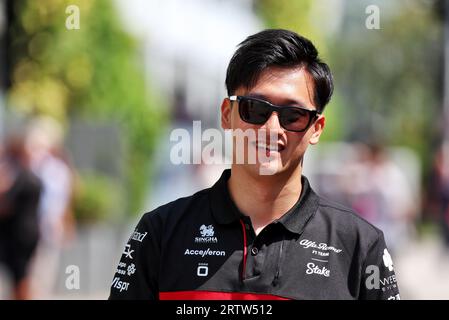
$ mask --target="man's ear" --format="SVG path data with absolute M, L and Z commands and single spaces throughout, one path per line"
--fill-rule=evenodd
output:
M 224 98 L 221 107 L 221 125 L 223 129 L 231 129 L 231 102 L 228 98 Z
M 313 132 L 312 135 L 309 140 L 309 144 L 314 145 L 318 143 L 319 141 L 320 136 L 323 131 L 325 124 L 325 117 L 324 115 L 320 115 L 319 117 L 314 123 L 312 127 L 313 128 Z

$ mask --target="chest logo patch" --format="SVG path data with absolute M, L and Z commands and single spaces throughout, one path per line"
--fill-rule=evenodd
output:
M 215 233 L 213 225 L 209 225 L 207 226 L 203 224 L 202 224 L 199 229 L 200 236 L 199 237 L 195 237 L 195 243 L 218 243 L 218 240 L 216 236 L 214 236 Z
M 329 246 L 328 244 L 324 243 L 317 243 L 314 241 L 313 241 L 306 239 L 302 239 L 299 244 L 304 248 L 306 249 L 310 248 L 323 251 L 326 252 L 331 252 L 338 253 L 342 252 L 342 249 L 337 248 L 333 246 Z
M 307 264 L 307 267 L 306 274 L 310 275 L 315 274 L 326 277 L 329 277 L 330 275 L 330 270 L 323 266 L 322 267 L 314 264 L 314 263 L 311 262 Z

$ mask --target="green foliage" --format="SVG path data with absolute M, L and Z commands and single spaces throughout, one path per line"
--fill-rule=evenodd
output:
M 301 35 L 313 40 L 314 45 L 317 47 L 321 55 L 326 55 L 328 47 L 322 28 L 320 28 L 318 24 L 312 21 L 313 11 L 316 5 L 316 0 L 303 0 L 299 1 L 285 0 L 259 0 L 257 3 L 257 11 L 269 28 L 280 28 L 294 31 Z
M 77 221 L 84 223 L 90 223 L 106 219 L 111 219 L 118 218 L 124 208 L 124 194 L 122 189 L 116 181 L 107 176 L 96 173 L 85 173 L 79 176 L 79 177 L 74 199 L 74 214 Z
M 394 1 L 370 0 L 341 2 L 343 13 L 342 19 L 336 30 L 323 31 L 328 20 L 339 20 L 339 12 L 330 12 L 326 8 L 326 0 L 311 1 L 269 0 L 258 0 L 258 10 L 269 27 L 291 29 L 311 39 L 317 47 L 321 55 L 330 66 L 334 74 L 336 89 L 330 104 L 326 107 L 327 125 L 323 136 L 324 140 L 344 139 L 349 140 L 375 141 L 391 145 L 401 145 L 410 147 L 418 153 L 422 161 L 424 173 L 430 166 L 432 144 L 442 132 L 437 117 L 441 112 L 441 80 L 442 24 L 436 7 L 437 1 Z M 366 29 L 365 22 L 367 16 L 365 10 L 368 5 L 377 5 L 380 10 L 380 30 Z
M 327 57 L 329 51 L 330 43 L 325 34 L 323 28 L 320 28 L 313 18 L 321 9 L 315 0 L 294 1 L 288 0 L 259 0 L 257 3 L 257 11 L 264 20 L 269 28 L 281 28 L 294 31 L 301 35 L 311 39 L 318 50 L 321 58 L 330 64 L 331 69 L 333 69 L 331 57 Z M 326 105 L 325 114 L 328 119 L 326 123 L 326 127 L 321 138 L 322 141 L 337 141 L 342 139 L 344 120 L 342 105 L 345 102 L 341 99 L 339 91 L 334 91 L 334 96 L 327 107 Z
M 124 31 L 120 23 L 112 2 L 107 0 L 49 0 L 43 1 L 19 0 L 14 2 L 14 10 L 17 18 L 10 31 L 13 42 L 10 49 L 12 60 L 12 86 L 9 91 L 9 105 L 17 111 L 29 115 L 50 115 L 66 125 L 72 117 L 94 120 L 110 120 L 115 123 L 119 123 L 129 152 L 126 156 L 126 179 L 125 184 L 128 197 L 127 212 L 136 212 L 140 210 L 150 169 L 149 163 L 157 135 L 166 122 L 167 114 L 165 104 L 149 89 L 142 70 L 142 63 L 137 42 Z M 65 23 L 69 14 L 65 12 L 67 5 L 77 5 L 80 11 L 80 30 L 68 30 Z
M 392 7 L 380 6 L 380 12 L 390 12 L 381 16 L 381 30 L 371 30 L 348 24 L 343 30 L 340 40 L 335 42 L 332 48 L 336 79 L 344 98 L 347 117 L 347 135 L 353 138 L 360 137 L 379 141 L 387 144 L 408 146 L 418 153 L 422 161 L 424 172 L 430 165 L 432 143 L 440 133 L 437 129 L 435 116 L 440 113 L 441 100 L 440 87 L 441 79 L 442 26 L 436 15 L 436 11 L 431 2 L 411 1 L 401 1 Z M 354 15 L 358 12 L 363 12 L 365 1 L 355 8 L 351 6 Z

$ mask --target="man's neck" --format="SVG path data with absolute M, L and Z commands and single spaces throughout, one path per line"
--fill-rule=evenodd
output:
M 302 189 L 301 178 L 302 168 L 299 167 L 291 173 L 283 173 L 270 176 L 253 176 L 241 167 L 234 165 L 231 170 L 231 176 L 228 181 L 228 186 L 230 194 L 238 209 L 244 214 L 250 217 L 254 229 L 257 234 L 268 224 L 284 215 L 290 209 L 291 209 L 298 200 Z

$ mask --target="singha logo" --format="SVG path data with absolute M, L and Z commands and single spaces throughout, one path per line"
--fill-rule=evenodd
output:
M 214 229 L 212 225 L 207 226 L 203 224 L 200 228 L 200 232 L 202 237 L 213 237 L 214 235 Z

